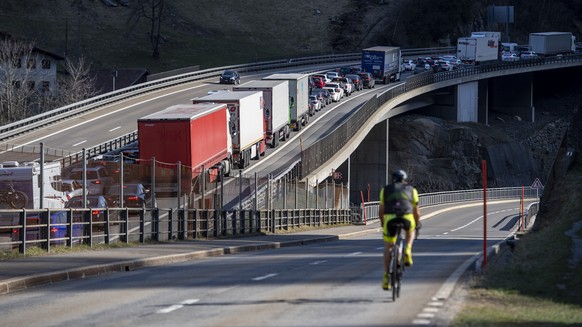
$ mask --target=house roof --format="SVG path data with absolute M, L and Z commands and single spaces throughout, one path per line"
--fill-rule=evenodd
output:
M 56 60 L 62 60 L 66 59 L 62 56 L 49 51 L 37 47 L 33 47 L 32 50 L 34 52 L 40 53 L 44 55 L 52 57 Z M 0 39 L 20 40 L 27 42 L 25 41 L 27 40 L 20 38 L 18 38 L 14 37 L 8 33 L 0 31 Z
M 147 76 L 150 72 L 146 69 L 140 68 L 142 69 L 117 69 L 117 76 L 115 79 L 115 90 L 131 86 L 132 86 L 138 83 L 145 82 Z M 96 89 L 103 93 L 109 92 L 113 91 L 113 69 L 101 69 L 99 70 L 93 70 L 90 74 L 94 77 L 95 81 Z

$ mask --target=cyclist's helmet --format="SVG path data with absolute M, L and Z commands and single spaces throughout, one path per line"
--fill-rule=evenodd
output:
M 405 171 L 403 170 L 397 170 L 393 172 L 392 176 L 392 180 L 394 183 L 401 182 L 405 182 L 407 179 L 407 175 Z

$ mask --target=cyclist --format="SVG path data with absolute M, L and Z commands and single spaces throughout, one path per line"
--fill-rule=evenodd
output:
M 384 251 L 384 274 L 382 284 L 383 290 L 389 290 L 390 286 L 389 265 L 391 260 L 391 252 L 396 239 L 396 228 L 395 223 L 402 222 L 406 231 L 406 245 L 404 251 L 404 262 L 405 266 L 410 266 L 413 264 L 412 255 L 412 246 L 415 234 L 415 227 L 419 226 L 420 214 L 418 206 L 419 198 L 417 190 L 407 182 L 407 175 L 405 171 L 401 170 L 397 170 L 392 175 L 392 183 L 382 188 L 380 194 L 379 216 L 383 227 Z

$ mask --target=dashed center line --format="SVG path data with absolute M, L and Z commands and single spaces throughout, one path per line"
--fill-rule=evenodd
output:
M 72 145 L 74 147 L 87 142 L 87 140 L 83 140 L 85 141 L 82 141 Z
M 327 262 L 327 260 L 318 260 L 320 261 L 315 261 L 308 264 L 312 265 L 316 265 Z
M 270 278 L 279 275 L 275 273 L 271 273 L 273 274 L 269 274 L 262 276 L 256 277 L 251 280 L 255 281 L 258 281 Z
M 191 299 L 180 302 L 179 304 L 172 305 L 166 308 L 158 310 L 157 313 L 161 313 L 166 314 L 164 313 L 169 313 L 182 308 L 187 305 L 191 305 L 195 303 L 199 302 L 199 299 Z

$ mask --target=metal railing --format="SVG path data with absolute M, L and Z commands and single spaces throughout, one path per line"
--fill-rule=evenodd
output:
M 452 203 L 458 204 L 465 202 L 469 202 L 483 200 L 483 189 L 473 189 L 471 190 L 465 190 L 441 192 L 429 193 L 419 195 L 419 208 Z M 541 197 L 541 192 L 537 189 L 518 187 L 510 187 L 506 188 L 493 188 L 487 189 L 486 195 L 489 200 L 512 199 L 531 198 L 536 198 Z M 359 223 L 368 223 L 379 220 L 379 201 L 364 202 L 358 208 L 352 208 L 352 210 L 358 213 L 359 219 Z
M 132 242 L 162 241 L 194 239 L 211 239 L 287 231 L 302 227 L 319 227 L 327 225 L 339 225 L 352 223 L 351 211 L 347 209 L 290 209 L 268 210 L 240 210 L 232 211 L 208 209 L 178 209 L 166 208 L 146 209 L 110 208 L 13 210 L 14 217 L 12 225 L 3 225 L 0 229 L 0 250 L 9 251 L 16 249 L 24 255 L 30 247 L 40 247 L 50 252 L 52 247 L 59 246 L 71 247 L 78 244 L 84 244 L 92 247 L 98 244 L 109 244 L 117 242 L 127 243 Z M 11 236 L 2 236 L 5 231 L 11 231 Z M 1 214 L 8 213 L 4 210 Z

